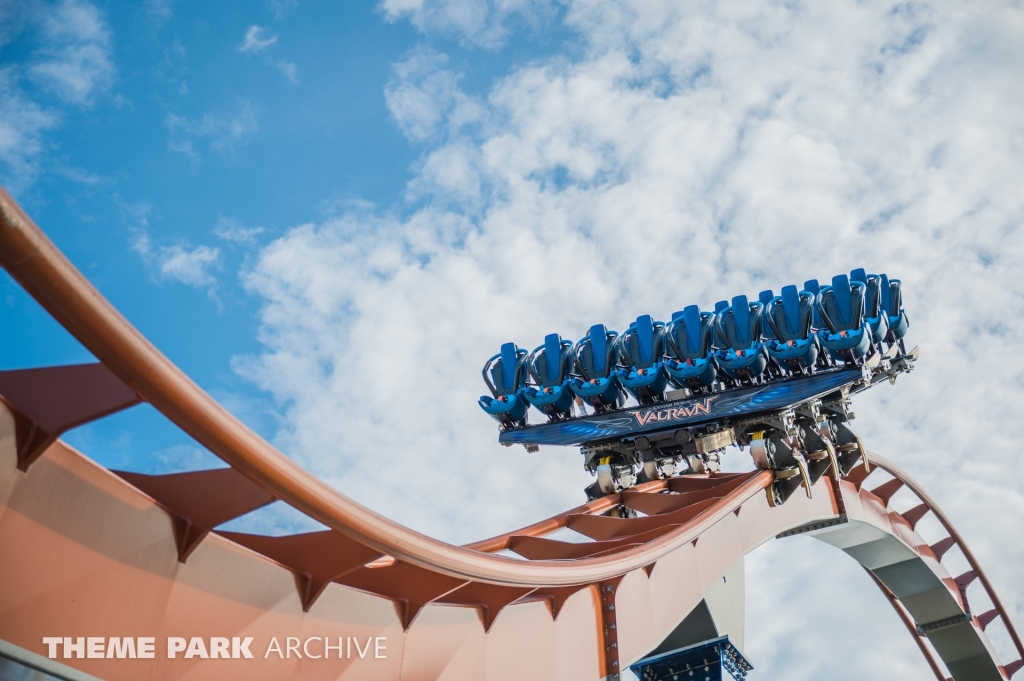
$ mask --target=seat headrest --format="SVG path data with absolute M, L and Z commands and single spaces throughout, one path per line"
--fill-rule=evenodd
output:
M 884 274 L 880 275 L 881 281 L 881 308 L 889 316 L 898 316 L 901 304 L 900 280 L 896 279 L 891 280 Z
M 800 322 L 800 297 L 796 285 L 789 285 L 784 287 L 781 292 L 781 297 L 787 334 L 797 335 L 802 333 Z
M 860 282 L 866 284 L 867 284 L 867 276 L 865 269 L 861 268 L 856 269 L 852 270 L 849 277 L 850 281 Z
M 515 343 L 509 342 L 501 345 L 500 358 L 503 383 L 505 387 L 511 390 L 515 390 L 518 386 L 515 385 L 516 369 L 518 358 L 518 349 Z
M 805 281 L 803 290 L 810 292 L 816 298 L 820 292 L 820 287 L 819 282 L 815 279 Z M 812 314 L 813 326 L 816 328 L 823 328 L 825 325 L 817 305 L 812 305 Z
M 842 328 L 851 325 L 853 315 L 852 300 L 852 289 L 850 279 L 845 275 L 837 275 L 832 278 L 832 292 L 839 318 L 835 320 Z
M 605 365 L 608 349 L 608 333 L 604 324 L 598 324 L 591 327 L 588 333 L 588 337 L 590 342 L 593 367 L 593 370 L 599 374 L 603 374 L 607 368 Z
M 739 295 L 732 299 L 731 311 L 733 319 L 735 339 L 738 344 L 743 346 L 748 345 L 752 342 L 751 333 L 751 316 L 750 303 L 745 295 Z
M 702 351 L 702 316 L 699 307 L 695 305 L 690 305 L 683 310 L 682 315 L 682 320 L 684 324 L 687 348 L 691 353 L 696 353 Z
M 559 334 L 554 333 L 546 336 L 544 345 L 546 370 L 549 380 L 554 381 L 561 379 L 561 361 L 562 341 Z
M 649 363 L 655 361 L 654 352 L 654 326 L 652 317 L 649 315 L 643 315 L 637 318 L 635 325 L 635 335 L 639 352 L 639 361 L 643 363 Z
M 715 313 L 719 313 L 728 307 L 729 303 L 726 301 L 720 301 L 715 304 Z

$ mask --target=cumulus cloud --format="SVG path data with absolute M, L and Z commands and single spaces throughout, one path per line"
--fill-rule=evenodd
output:
M 275 395 L 286 417 L 277 442 L 305 465 L 362 502 L 416 528 L 460 542 L 504 531 L 577 504 L 588 481 L 575 451 L 544 447 L 536 455 L 496 446 L 496 428 L 474 403 L 483 390 L 479 367 L 506 340 L 531 349 L 553 330 L 575 341 L 595 322 L 621 329 L 642 312 L 663 317 L 691 302 L 710 309 L 717 300 L 864 267 L 904 279 L 911 338 L 924 352 L 916 373 L 857 398 L 855 425 L 871 448 L 896 460 L 931 491 L 971 542 L 1012 613 L 1021 611 L 1024 598 L 1017 575 L 1024 548 L 1010 542 L 1024 519 L 1024 498 L 1013 483 L 1024 475 L 1011 426 L 1024 399 L 1024 283 L 1019 274 L 1024 255 L 1024 134 L 1023 14 L 1011 4 L 842 2 L 812 4 L 621 2 L 579 0 L 568 4 L 564 21 L 580 40 L 580 51 L 515 67 L 477 101 L 466 96 L 441 55 L 424 53 L 398 65 L 386 95 L 397 124 L 425 149 L 409 191 L 417 203 L 387 211 L 351 211 L 323 223 L 298 225 L 264 248 L 243 279 L 260 299 L 260 354 L 236 359 L 235 369 Z M 915 646 L 896 626 L 878 630 L 873 622 L 893 616 L 868 581 L 801 541 L 785 540 L 750 559 L 748 651 L 765 677 L 854 679 L 886 670 L 908 680 L 930 678 Z M 385 3 L 384 10 L 413 19 L 435 5 Z M 476 125 L 458 124 L 461 100 L 474 102 Z M 730 465 L 748 465 L 733 452 Z
M 16 193 L 32 182 L 38 172 L 38 160 L 43 147 L 43 136 L 46 130 L 54 128 L 59 120 L 56 114 L 43 108 L 28 98 L 19 86 L 12 68 L 0 69 L 0 161 L 4 168 L 3 183 Z
M 461 128 L 472 123 L 479 123 L 485 112 L 481 106 L 463 93 L 459 87 L 460 74 L 446 67 L 449 60 L 448 56 L 429 49 L 419 49 L 412 52 L 405 60 L 394 65 L 392 78 L 385 89 L 385 97 L 388 108 L 402 132 L 411 140 L 420 142 L 446 131 L 459 132 Z
M 256 25 L 252 25 L 248 27 L 242 43 L 236 48 L 239 52 L 248 53 L 258 53 L 267 49 L 276 43 L 278 39 L 277 36 L 273 36 L 265 35 L 265 29 Z
M 11 63 L 0 68 L 0 170 L 4 184 L 17 193 L 32 184 L 46 156 L 46 131 L 60 127 L 63 108 L 90 106 L 97 96 L 110 88 L 116 73 L 111 57 L 111 33 L 100 11 L 92 4 L 79 0 L 64 0 L 58 3 L 6 4 L 0 7 L 0 47 L 15 40 L 21 41 L 29 56 L 21 63 Z
M 45 40 L 27 71 L 29 78 L 51 90 L 66 101 L 79 104 L 88 104 L 95 93 L 107 89 L 113 81 L 115 70 L 111 57 L 111 34 L 98 9 L 92 4 L 78 0 L 64 0 L 58 4 L 40 10 L 38 22 Z
M 558 3 L 547 0 L 382 0 L 378 7 L 389 21 L 407 19 L 421 31 L 456 37 L 466 45 L 497 49 L 505 43 L 512 29 L 519 25 L 535 26 L 544 20 L 549 20 L 556 15 Z
M 192 287 L 211 287 L 217 282 L 210 272 L 210 268 L 217 263 L 219 255 L 219 249 L 206 246 L 199 246 L 192 248 L 175 245 L 161 247 L 156 259 L 157 268 L 162 278 L 178 281 Z
M 122 219 L 131 231 L 130 249 L 139 255 L 158 281 L 171 281 L 206 290 L 209 297 L 220 305 L 216 294 L 217 280 L 212 272 L 219 264 L 219 249 L 203 245 L 193 247 L 188 242 L 163 246 L 154 242 L 150 233 L 150 217 L 153 207 L 145 202 L 129 203 L 117 197 Z
M 197 139 L 207 140 L 210 148 L 221 153 L 229 153 L 250 140 L 259 131 L 259 120 L 257 112 L 251 103 L 241 99 L 232 110 L 211 112 L 196 120 L 170 113 L 164 120 L 170 134 L 169 149 L 189 156 L 195 159 L 199 158 L 193 143 Z
M 226 241 L 239 244 L 251 244 L 255 243 L 257 237 L 266 230 L 262 227 L 247 227 L 238 220 L 233 218 L 220 217 L 214 229 L 215 235 Z

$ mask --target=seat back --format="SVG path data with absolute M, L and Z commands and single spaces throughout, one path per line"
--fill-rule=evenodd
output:
M 566 378 L 570 366 L 571 350 L 572 346 L 571 342 L 562 340 L 558 333 L 546 335 L 544 345 L 537 348 L 531 355 L 529 363 L 530 372 L 536 382 L 544 387 L 554 387 L 562 384 Z
M 500 353 L 488 362 L 488 367 L 485 367 L 485 379 L 487 378 L 486 373 L 490 374 L 490 383 L 494 392 L 499 396 L 515 394 L 524 385 L 526 376 L 523 368 L 527 355 L 526 351 L 517 347 L 513 342 L 502 344 Z
M 774 298 L 764 311 L 764 320 L 780 341 L 801 340 L 807 339 L 811 331 L 813 312 L 815 305 L 815 295 L 808 291 L 798 291 L 796 285 L 789 285 L 782 289 L 781 296 Z
M 900 314 L 901 307 L 902 303 L 901 298 L 901 282 L 897 279 L 889 280 L 886 274 L 880 274 L 881 308 L 889 317 L 894 317 Z
M 717 322 L 714 326 L 714 331 L 712 335 L 714 346 L 720 348 L 724 348 L 728 347 L 728 341 L 719 335 Z M 723 311 L 729 307 L 728 301 L 718 301 L 715 305 L 714 311 L 716 319 L 720 316 Z
M 850 280 L 865 284 L 865 293 L 864 314 L 865 318 L 872 319 L 878 317 L 882 308 L 882 278 L 878 275 L 870 274 L 866 274 L 864 269 L 860 268 L 851 271 Z
M 614 331 L 608 331 L 604 325 L 599 324 L 591 327 L 587 335 L 576 344 L 573 353 L 577 369 L 585 380 L 590 380 L 608 377 L 615 365 L 615 356 L 616 342 L 618 334 Z
M 812 328 L 817 329 L 825 328 L 825 324 L 821 316 L 816 303 L 812 307 Z M 803 290 L 807 291 L 813 294 L 816 301 L 820 291 L 820 287 L 819 282 L 815 279 L 804 282 Z
M 733 297 L 732 304 L 718 315 L 715 323 L 718 334 L 728 347 L 735 350 L 746 349 L 756 342 L 760 342 L 761 334 L 761 318 L 762 306 L 760 302 L 749 302 L 745 295 Z
M 759 293 L 758 299 L 762 306 L 762 309 L 767 309 L 768 305 L 776 298 L 772 290 L 766 290 Z M 764 338 L 769 339 L 775 339 L 776 335 L 770 325 L 762 324 L 761 332 Z
M 818 309 L 826 325 L 832 333 L 855 330 L 862 327 L 864 315 L 865 284 L 856 281 L 852 282 L 846 275 L 838 275 L 832 278 L 832 285 L 822 287 L 818 296 Z
M 624 364 L 637 369 L 648 368 L 661 361 L 663 353 L 663 342 L 664 324 L 653 320 L 650 315 L 641 315 L 628 329 L 619 340 L 619 354 Z
M 695 305 L 687 306 L 683 311 L 674 313 L 672 321 L 666 329 L 666 338 L 669 349 L 681 360 L 703 358 L 707 356 L 711 348 L 715 314 L 708 312 L 703 312 Z

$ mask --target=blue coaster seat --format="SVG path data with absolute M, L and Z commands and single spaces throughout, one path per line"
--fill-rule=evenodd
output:
M 626 367 L 616 371 L 616 375 L 621 384 L 642 404 L 647 404 L 660 399 L 669 379 L 663 368 L 664 337 L 665 323 L 654 321 L 650 315 L 642 315 L 628 328 L 618 340 L 617 345 L 621 363 Z
M 679 312 L 674 313 L 671 321 L 666 328 L 665 339 L 667 343 L 667 351 L 664 366 L 672 383 L 678 387 L 694 389 L 711 385 L 717 377 L 718 365 L 712 346 L 712 339 L 715 315 L 710 312 L 703 312 L 694 304 Z
M 749 302 L 745 294 L 732 298 L 732 304 L 721 311 L 715 321 L 717 333 L 725 347 L 717 352 L 718 362 L 725 373 L 735 380 L 754 380 L 762 374 L 768 363 L 768 354 L 761 340 L 761 320 L 762 306 L 760 302 Z
M 815 304 L 815 295 L 809 291 L 798 291 L 794 284 L 783 288 L 780 296 L 774 298 L 768 303 L 763 312 L 765 324 L 773 331 L 774 338 L 765 341 L 765 346 L 770 356 L 779 364 L 794 372 L 802 372 L 813 367 L 819 353 L 818 342 L 812 331 L 813 311 Z
M 768 306 L 776 297 L 772 290 L 766 290 L 759 293 L 758 299 L 762 306 L 762 310 L 766 310 Z M 762 338 L 766 340 L 771 339 L 777 339 L 772 328 L 768 325 L 762 324 Z
M 882 312 L 882 278 L 878 275 L 866 274 L 864 269 L 859 268 L 852 271 L 850 277 L 851 281 L 858 281 L 866 285 L 865 295 L 864 320 L 870 330 L 873 341 L 878 344 L 886 337 L 888 330 L 888 316 Z
M 563 418 L 570 415 L 574 396 L 570 386 L 570 372 L 572 365 L 572 342 L 563 339 L 557 334 L 550 334 L 545 337 L 545 343 L 531 354 L 526 366 L 539 387 L 527 387 L 522 393 L 528 402 L 553 419 Z
M 867 354 L 871 346 L 871 335 L 863 317 L 866 286 L 858 281 L 851 282 L 846 275 L 838 275 L 832 278 L 832 286 L 822 286 L 816 303 L 826 327 L 818 331 L 819 341 L 837 361 L 859 364 Z
M 572 378 L 570 383 L 572 391 L 598 411 L 617 408 L 621 406 L 623 394 L 617 378 L 614 372 L 616 360 L 617 332 L 608 330 L 604 325 L 599 324 L 591 327 L 587 336 L 577 342 L 573 350 L 573 359 L 580 378 Z
M 812 306 L 812 317 L 811 328 L 815 331 L 825 328 L 825 324 L 820 314 L 816 301 Z M 807 291 L 814 295 L 815 302 L 820 292 L 820 287 L 819 283 L 816 279 L 812 279 L 805 282 L 802 290 Z
M 528 357 L 527 350 L 518 348 L 514 343 L 506 343 L 501 346 L 501 352 L 489 359 L 482 372 L 484 380 L 493 396 L 483 396 L 478 400 L 481 408 L 504 427 L 509 427 L 525 424 L 526 415 L 529 405 L 523 396 L 526 374 L 525 366 Z
M 905 312 L 901 306 L 901 282 L 897 279 L 889 280 L 886 275 L 881 274 L 881 303 L 882 309 L 888 320 L 888 328 L 887 341 L 893 343 L 904 337 L 909 328 L 909 321 Z

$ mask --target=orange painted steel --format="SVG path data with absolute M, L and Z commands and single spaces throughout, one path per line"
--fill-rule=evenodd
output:
M 145 400 L 205 447 L 277 497 L 313 518 L 355 540 L 395 558 L 455 577 L 506 586 L 564 586 L 599 582 L 645 566 L 697 536 L 692 529 L 681 529 L 644 545 L 617 554 L 580 560 L 571 567 L 552 561 L 523 562 L 447 544 L 391 521 L 337 491 L 294 463 L 221 406 L 143 337 L 78 271 L 1 187 L 0 192 L 0 264 L 67 330 Z M 734 504 L 762 491 L 773 479 L 767 471 L 730 495 Z M 705 514 L 701 524 L 704 529 L 715 522 L 714 514 Z

